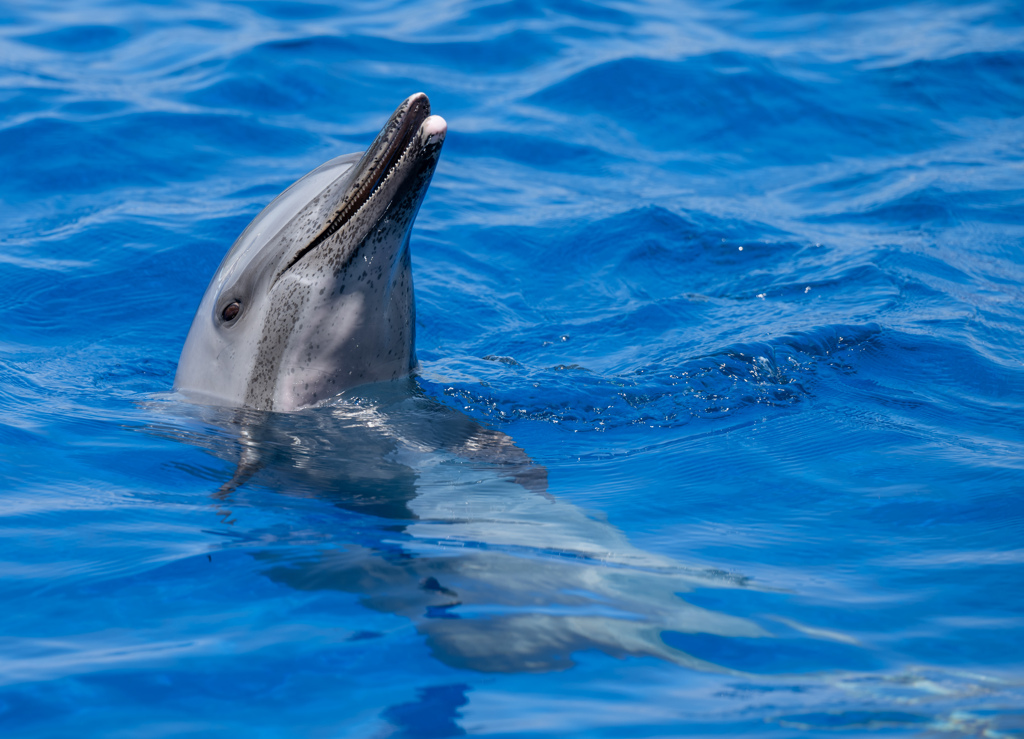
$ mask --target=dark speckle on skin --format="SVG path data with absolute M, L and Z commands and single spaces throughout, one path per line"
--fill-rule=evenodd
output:
M 376 205 L 372 199 L 329 236 L 323 224 L 330 223 L 342 194 L 333 184 L 303 208 L 292 232 L 280 235 L 277 242 L 285 255 L 299 254 L 276 274 L 265 297 L 265 309 L 256 313 L 262 322 L 254 325 L 259 333 L 246 340 L 254 342 L 254 358 L 248 373 L 244 404 L 256 409 L 279 410 L 311 404 L 336 391 L 363 382 L 396 378 L 405 375 L 414 364 L 415 309 L 407 235 L 433 170 L 432 161 L 427 169 L 413 171 Z

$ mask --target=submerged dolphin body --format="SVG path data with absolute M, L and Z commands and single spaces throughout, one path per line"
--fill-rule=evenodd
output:
M 310 406 L 356 385 L 404 377 L 415 364 L 413 288 L 408 244 L 411 227 L 434 172 L 447 127 L 442 117 L 431 115 L 428 98 L 420 92 L 402 102 L 366 152 L 335 158 L 301 178 L 269 204 L 249 225 L 227 253 L 209 285 L 193 321 L 179 361 L 174 388 L 191 399 L 208 404 L 285 412 Z
M 748 639 L 771 638 L 771 631 L 743 614 L 728 612 L 735 603 L 724 591 L 764 589 L 740 576 L 683 563 L 665 555 L 637 548 L 614 524 L 559 497 L 546 494 L 547 471 L 500 431 L 482 428 L 474 420 L 419 391 L 412 380 L 363 386 L 324 406 L 297 413 L 270 413 L 188 404 L 154 404 L 162 422 L 147 429 L 150 433 L 196 445 L 229 464 L 241 456 L 261 460 L 248 468 L 247 483 L 216 497 L 217 514 L 230 525 L 230 542 L 244 541 L 255 570 L 278 584 L 303 592 L 338 591 L 355 594 L 368 609 L 409 619 L 437 660 L 455 668 L 489 672 L 543 672 L 571 668 L 578 653 L 594 649 L 614 656 L 650 657 L 703 671 L 735 672 L 673 645 L 694 642 L 694 635 L 711 635 L 723 645 L 733 638 L 741 654 Z M 690 591 L 720 591 L 719 608 L 686 600 Z M 284 514 L 279 509 L 282 496 L 326 502 L 329 506 L 291 504 Z M 205 464 L 186 463 L 206 479 L 218 479 Z

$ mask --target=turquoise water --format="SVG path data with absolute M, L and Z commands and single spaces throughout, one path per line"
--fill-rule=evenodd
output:
M 91 2 L 0 5 L 0 638 L 0 732 L 5 736 L 667 737 L 672 736 L 1024 736 L 1024 65 L 1024 14 L 1017 3 L 691 2 L 141 3 Z M 412 237 L 420 374 L 411 382 L 366 389 L 300 414 L 243 414 L 191 405 L 170 392 L 179 350 L 207 282 L 233 238 L 276 193 L 324 160 L 365 147 L 400 100 L 420 89 L 450 124 L 444 152 Z M 257 453 L 262 467 L 250 479 L 232 481 L 241 458 Z

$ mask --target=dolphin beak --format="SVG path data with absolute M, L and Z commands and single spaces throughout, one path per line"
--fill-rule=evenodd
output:
M 377 189 L 405 156 L 414 156 L 435 161 L 447 131 L 447 123 L 442 117 L 430 114 L 430 104 L 427 95 L 421 92 L 412 95 L 400 104 L 354 168 L 348 188 L 322 232 L 296 253 L 274 278 L 274 282 L 308 253 L 336 232 L 371 198 Z
M 397 162 L 418 143 L 423 147 L 442 142 L 448 126 L 442 117 L 430 115 L 430 103 L 426 94 L 420 92 L 412 95 L 399 105 L 355 167 L 352 182 L 342 205 L 342 211 L 331 222 L 335 229 L 368 200 L 379 185 L 394 168 Z
M 368 198 L 372 191 L 387 174 L 415 136 L 421 125 L 430 115 L 430 103 L 426 95 L 421 92 L 410 96 L 398 106 L 354 169 L 353 187 L 349 195 L 355 195 L 353 203 Z M 366 190 L 365 197 L 360 198 L 361 192 L 357 193 L 353 190 Z

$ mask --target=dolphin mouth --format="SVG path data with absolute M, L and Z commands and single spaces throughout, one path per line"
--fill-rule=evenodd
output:
M 282 275 L 311 251 L 334 234 L 364 206 L 369 202 L 384 183 L 408 154 L 417 155 L 416 149 L 421 149 L 442 142 L 447 129 L 447 123 L 439 116 L 431 115 L 429 99 L 423 92 L 411 96 L 400 104 L 354 168 L 350 185 L 325 229 L 306 246 L 298 251 L 278 275 Z

